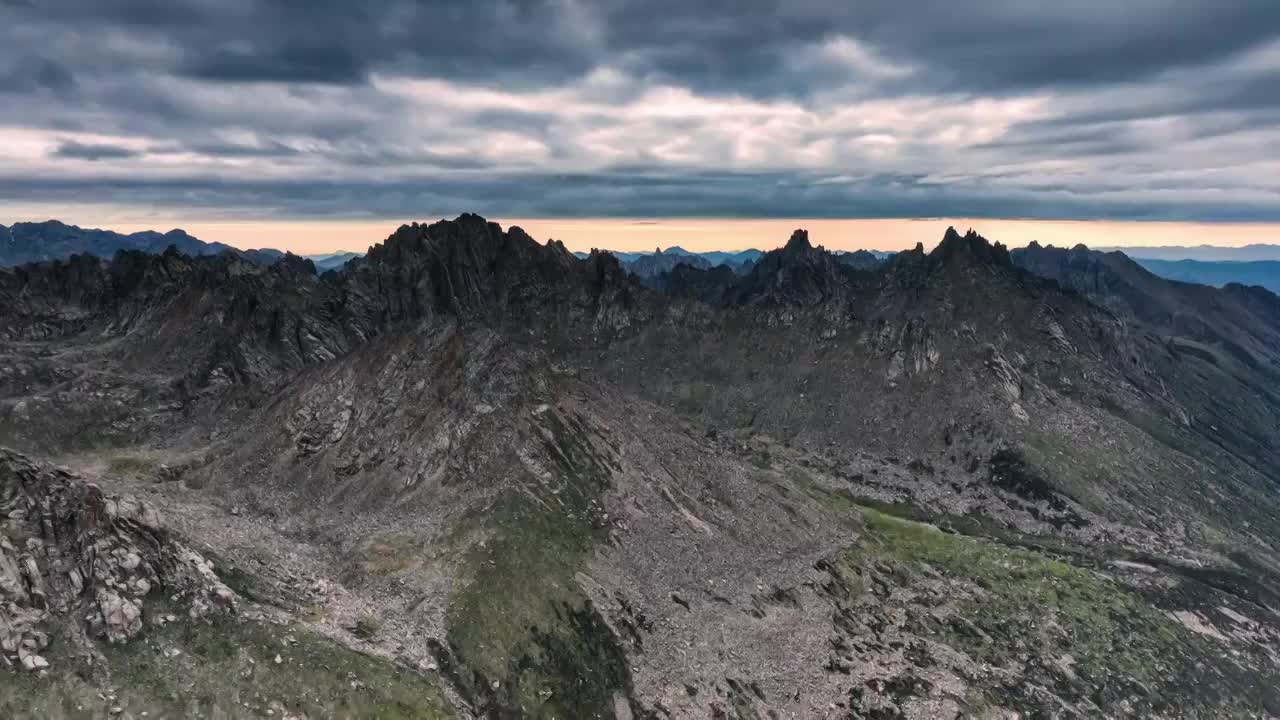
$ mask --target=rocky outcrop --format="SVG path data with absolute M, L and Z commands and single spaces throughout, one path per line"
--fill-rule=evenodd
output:
M 671 272 L 662 274 L 649 284 L 669 296 L 677 299 L 697 300 L 710 305 L 721 306 L 731 302 L 733 289 L 739 278 L 729 266 L 721 265 L 705 270 L 682 264 L 676 266 Z
M 941 358 L 932 331 L 925 322 L 918 320 L 909 320 L 898 329 L 886 325 L 881 327 L 875 338 L 877 349 L 889 358 L 886 374 L 888 380 L 893 381 L 905 376 L 920 375 L 926 374 L 936 366 Z
M 151 507 L 128 497 L 108 497 L 95 485 L 62 470 L 35 463 L 14 452 L 0 449 L 0 649 L 0 663 L 35 671 L 50 666 L 43 654 L 58 631 L 68 638 L 86 637 L 124 643 L 142 630 L 145 612 L 152 603 L 175 603 L 196 619 L 212 612 L 235 612 L 237 595 L 219 580 L 210 562 L 165 532 Z
M 810 306 L 842 297 L 853 283 L 850 277 L 852 269 L 840 263 L 821 246 L 811 246 L 807 230 L 799 229 L 793 233 L 784 247 L 765 254 L 737 285 L 735 299 L 738 304 L 773 304 Z
M 948 227 L 940 244 L 929 255 L 931 261 L 936 265 L 954 264 L 999 265 L 1007 266 L 1011 264 L 1009 253 L 1006 247 L 999 243 L 992 243 L 971 229 L 962 236 L 952 227 Z

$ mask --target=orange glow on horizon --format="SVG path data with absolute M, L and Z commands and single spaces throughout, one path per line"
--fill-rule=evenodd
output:
M 963 232 L 971 227 L 991 240 L 1016 248 L 1034 240 L 1046 245 L 1070 246 L 1081 243 L 1091 246 L 1211 245 L 1228 246 L 1280 243 L 1280 223 L 1214 223 L 944 218 L 934 219 L 789 219 L 691 218 L 493 218 L 505 227 L 518 225 L 540 242 L 560 239 L 573 251 L 587 251 L 594 247 L 622 251 L 646 251 L 678 245 L 690 251 L 770 249 L 784 245 L 794 228 L 808 229 L 811 241 L 833 250 L 904 250 L 922 242 L 927 249 L 938 242 L 949 224 Z M 303 254 L 319 254 L 347 250 L 362 251 L 383 240 L 405 221 L 389 220 L 276 221 L 227 221 L 155 217 L 139 223 L 135 217 L 123 222 L 95 222 L 86 214 L 57 216 L 84 227 L 99 227 L 124 233 L 180 227 L 203 241 L 224 243 L 241 249 L 271 247 Z M 418 222 L 432 222 L 439 218 L 423 217 Z
M 920 242 L 928 249 L 940 241 L 948 225 L 964 232 L 971 228 L 995 242 L 1018 248 L 1036 240 L 1044 245 L 1072 246 L 1079 243 L 1094 246 L 1210 245 L 1237 246 L 1260 243 L 1280 243 L 1280 224 L 1020 220 L 1006 219 L 940 218 L 936 219 L 512 219 L 503 225 L 518 225 L 542 242 L 550 237 L 562 240 L 573 250 L 585 250 L 595 247 L 624 251 L 651 251 L 657 247 L 679 246 L 691 251 L 767 249 L 783 246 L 794 229 L 808 229 L 811 242 L 835 250 L 905 250 Z

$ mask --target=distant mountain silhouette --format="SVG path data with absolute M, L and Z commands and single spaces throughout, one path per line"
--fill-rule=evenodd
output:
M 1216 246 L 1210 245 L 1137 247 L 1133 246 L 1094 247 L 1093 249 L 1100 252 L 1121 251 L 1133 259 L 1179 260 L 1247 262 L 1258 261 L 1280 261 L 1280 244 L 1252 244 L 1239 247 Z
M 204 242 L 179 229 L 166 232 L 144 231 L 127 235 L 107 230 L 82 228 L 55 220 L 17 223 L 10 227 L 0 226 L 0 266 L 12 266 L 26 263 L 66 258 L 73 254 L 87 254 L 106 258 L 121 250 L 135 250 L 159 254 L 172 245 L 181 253 L 191 255 L 211 255 L 229 251 L 240 252 L 225 244 Z
M 305 256 L 315 264 L 317 271 L 322 273 L 331 270 L 337 270 L 342 268 L 346 263 L 355 258 L 363 256 L 361 253 L 349 251 L 340 251 L 335 253 Z
M 8 227 L 0 224 L 0 268 L 36 262 L 66 259 L 73 255 L 87 255 L 108 258 L 123 250 L 159 254 L 171 246 L 184 255 L 197 256 L 217 255 L 229 252 L 258 265 L 271 265 L 285 257 L 286 251 L 270 248 L 242 250 L 222 243 L 203 241 L 178 228 L 165 232 L 147 231 L 125 234 L 107 230 L 83 228 L 56 220 L 41 222 L 20 222 Z M 348 261 L 362 254 L 354 252 L 342 251 L 334 253 L 309 256 L 319 273 L 340 268 Z
M 1260 286 L 1275 292 L 1280 292 L 1280 260 L 1252 261 L 1226 261 L 1164 260 L 1136 257 L 1135 261 L 1154 274 L 1172 280 L 1221 287 L 1231 283 Z

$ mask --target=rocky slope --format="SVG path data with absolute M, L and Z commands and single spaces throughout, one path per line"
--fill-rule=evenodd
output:
M 1121 414 L 1173 448 L 1195 457 L 1218 457 L 1222 463 L 1243 464 L 1249 469 L 1222 470 L 1229 480 L 1251 478 L 1263 503 L 1280 481 L 1270 457 L 1280 450 L 1275 383 L 1280 377 L 1280 298 L 1262 288 L 1229 285 L 1221 289 L 1160 279 L 1119 253 L 1096 253 L 1079 246 L 1071 250 L 1034 246 L 1014 252 L 1014 260 L 1020 265 L 1054 280 L 1112 311 L 1118 319 L 1133 326 L 1131 334 L 1147 336 L 1148 351 L 1134 357 L 1134 365 L 1144 365 L 1172 401 L 1173 422 L 1155 424 L 1136 407 Z M 1251 522 L 1269 522 L 1264 519 L 1245 518 Z
M 165 535 L 147 506 L 130 499 L 105 496 L 100 488 L 77 479 L 65 472 L 41 467 L 7 450 L 0 458 L 0 497 L 6 518 L 4 537 L 0 539 L 0 584 L 7 615 L 0 642 L 4 664 L 18 663 L 27 671 L 48 668 L 49 662 L 39 654 L 49 646 L 49 632 L 60 625 L 72 639 L 95 636 L 111 642 L 124 642 L 141 632 L 143 605 L 153 589 L 185 607 L 190 618 L 200 618 L 212 611 L 235 611 L 235 594 L 219 581 L 206 559 Z
M 918 248 L 874 267 L 857 267 L 811 244 L 802 230 L 743 274 L 679 265 L 658 289 L 644 286 L 608 253 L 583 258 L 470 215 L 431 225 L 407 225 L 341 271 L 317 277 L 298 260 L 266 268 L 228 258 L 129 254 L 0 270 L 0 443 L 77 466 L 104 487 L 148 495 L 176 534 L 220 557 L 214 569 L 255 611 L 397 666 L 363 689 L 385 700 L 417 687 L 461 715 L 497 717 L 754 717 L 1273 716 L 1279 713 L 1277 640 L 1280 593 L 1274 434 L 1280 407 L 1258 381 L 1275 365 L 1266 341 L 1277 328 L 1268 298 L 1241 295 L 1249 315 L 1205 303 L 1203 318 L 1233 315 L 1232 341 L 1252 366 L 1217 344 L 1186 352 L 1176 324 L 1121 310 L 1149 307 L 1108 280 L 1093 297 L 1022 269 L 1002 246 L 951 231 L 931 254 Z M 280 711 L 325 716 L 326 706 L 271 688 Z M 67 693 L 65 681 L 26 675 L 28 693 Z M 1230 399 L 1234 424 L 1223 424 L 1208 397 Z

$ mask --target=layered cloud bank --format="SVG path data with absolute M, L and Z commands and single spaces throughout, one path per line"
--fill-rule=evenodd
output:
M 1244 0 L 1191 4 L 1174 0 L 1072 3 L 1041 10 L 1018 3 L 869 2 L 842 9 L 825 2 L 688 3 L 623 1 L 283 3 L 262 0 L 102 3 L 64 0 L 36 3 L 5 0 L 0 12 L 0 211 L 14 219 L 30 206 L 91 203 L 120 212 L 179 211 L 206 218 L 383 217 L 423 216 L 472 209 L 509 216 L 1000 217 L 1280 221 L 1280 5 Z

